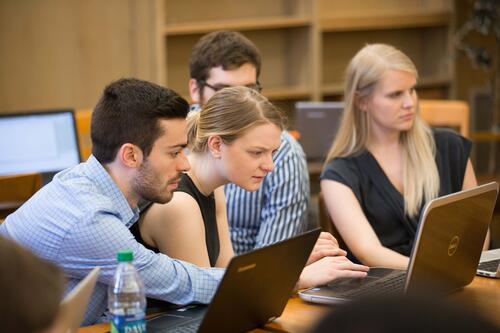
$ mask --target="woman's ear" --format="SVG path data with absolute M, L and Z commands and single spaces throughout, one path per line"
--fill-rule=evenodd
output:
M 363 112 L 367 112 L 368 110 L 368 97 L 364 96 L 360 96 L 360 95 L 357 91 L 354 96 L 354 103 L 357 108 Z
M 210 136 L 207 141 L 207 143 L 208 149 L 211 155 L 216 159 L 221 158 L 222 154 L 222 149 L 223 141 L 221 137 L 217 135 L 213 135 L 215 136 Z

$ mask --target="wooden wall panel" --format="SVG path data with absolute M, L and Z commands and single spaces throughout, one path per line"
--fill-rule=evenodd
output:
M 154 39 L 149 27 L 154 21 L 149 19 L 154 13 L 154 2 L 150 1 L 131 0 L 127 1 L 119 0 L 50 0 L 46 1 L 28 0 L 6 0 L 0 2 L 0 111 L 24 110 L 61 107 L 88 108 L 94 105 L 104 86 L 111 81 L 121 77 L 134 76 L 151 80 L 155 79 L 155 62 L 152 56 Z

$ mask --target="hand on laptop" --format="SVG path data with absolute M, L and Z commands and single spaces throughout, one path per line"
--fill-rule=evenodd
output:
M 311 253 L 306 264 L 306 266 L 311 264 L 323 258 L 329 256 L 344 256 L 347 254 L 345 250 L 340 249 L 337 240 L 333 236 L 333 235 L 327 232 L 321 232 L 320 236 L 319 236 Z
M 367 266 L 352 263 L 351 261 L 344 256 L 327 256 L 305 267 L 301 274 L 297 285 L 297 289 L 302 289 L 322 285 L 339 278 L 362 278 L 366 276 L 369 269 Z

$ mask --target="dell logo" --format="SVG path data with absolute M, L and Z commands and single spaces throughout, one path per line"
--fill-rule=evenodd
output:
M 448 247 L 448 254 L 449 256 L 453 256 L 456 252 L 458 248 L 460 240 L 461 239 L 457 236 L 454 236 L 451 240 Z

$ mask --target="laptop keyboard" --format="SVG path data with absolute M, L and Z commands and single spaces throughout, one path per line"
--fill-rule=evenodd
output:
M 350 298 L 358 298 L 366 296 L 375 295 L 388 295 L 399 294 L 403 293 L 406 276 L 406 271 L 397 271 L 383 278 L 379 279 L 367 284 L 353 290 L 348 291 L 342 294 L 343 296 L 347 296 Z
M 483 262 L 478 265 L 478 269 L 480 270 L 492 272 L 497 272 L 499 264 L 500 264 L 500 259 L 495 259 L 497 260 L 494 260 Z
M 201 324 L 202 320 L 202 318 L 197 318 L 199 319 L 190 320 L 184 323 L 179 324 L 175 324 L 174 326 L 169 325 L 163 328 L 155 327 L 148 327 L 148 332 L 161 333 L 189 333 L 193 332 L 193 333 L 197 332 L 197 331 Z
M 184 325 L 172 328 L 169 328 L 168 331 L 170 333 L 196 333 L 201 323 L 201 320 L 197 321 L 192 321 Z
M 154 333 L 160 333 L 183 332 L 196 332 L 200 326 L 204 316 L 192 318 L 179 316 L 180 315 L 167 314 L 148 320 L 147 325 L 147 332 Z

